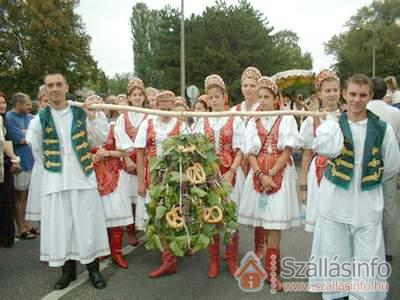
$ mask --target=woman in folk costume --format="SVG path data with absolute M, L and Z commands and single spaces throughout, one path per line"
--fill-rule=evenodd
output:
M 35 221 L 40 221 L 40 200 L 42 180 L 42 174 L 44 170 L 43 164 L 40 163 L 40 158 L 35 157 L 36 153 L 32 153 L 35 160 L 34 165 L 32 169 L 31 179 L 29 187 L 29 191 L 28 195 L 26 212 L 25 217 L 26 220 Z M 39 89 L 37 97 L 39 101 L 39 110 L 44 109 L 50 103 L 50 98 L 45 86 L 42 85 Z M 33 230 L 35 231 L 30 233 L 38 233 L 38 230 Z M 39 163 L 36 163 L 37 160 Z
M 145 208 L 143 200 L 137 195 L 137 181 L 136 150 L 131 147 L 136 138 L 139 126 L 146 120 L 146 115 L 142 113 L 124 111 L 118 118 L 115 125 L 116 131 L 116 145 L 118 150 L 126 151 L 129 149 L 131 155 L 123 157 L 122 166 L 124 171 L 121 176 L 124 177 L 126 190 L 132 203 L 132 209 L 134 213 L 134 219 L 135 223 L 127 226 L 128 240 L 131 245 L 136 246 L 139 242 L 136 236 L 136 228 L 143 230 L 144 228 L 144 224 Z M 129 105 L 137 107 L 144 107 L 147 100 L 144 84 L 142 80 L 135 77 L 129 81 L 127 89 L 127 97 Z M 127 142 L 128 138 L 132 142 Z
M 241 144 L 241 140 L 244 130 L 244 124 L 240 117 L 223 117 L 221 118 L 204 118 L 204 121 L 196 126 L 195 131 L 207 135 L 213 144 L 221 162 L 220 168 L 220 172 L 225 181 L 229 182 L 233 187 L 231 198 L 238 206 L 239 198 L 239 186 L 243 184 L 236 176 L 242 160 Z M 225 110 L 225 101 L 226 91 L 225 84 L 222 78 L 218 75 L 212 74 L 205 79 L 205 90 L 207 94 L 208 104 L 213 112 L 220 112 Z M 214 238 L 214 243 L 208 247 L 209 255 L 209 265 L 208 276 L 213 279 L 219 275 L 219 260 L 220 238 L 218 234 Z M 233 277 L 238 267 L 237 265 L 239 245 L 239 235 L 237 231 L 233 236 L 231 243 L 227 246 L 225 256 L 228 263 L 229 271 Z
M 260 79 L 262 75 L 260 71 L 256 68 L 252 66 L 248 66 L 243 72 L 241 76 L 241 91 L 243 96 L 245 100 L 232 108 L 232 110 L 237 111 L 256 111 L 258 108 L 257 85 L 258 80 Z M 265 248 L 264 244 L 265 238 L 264 231 L 263 227 L 255 227 L 254 232 L 255 253 L 261 259 L 264 255 Z M 243 159 L 241 167 L 238 173 L 240 176 L 247 177 L 250 167 L 250 166 L 246 158 Z M 245 117 L 243 120 L 246 126 L 249 119 Z M 242 188 L 239 192 L 242 193 Z
M 320 190 L 323 195 L 319 200 L 313 238 L 311 261 L 317 271 L 310 276 L 310 287 L 312 292 L 323 292 L 323 299 L 337 299 L 343 297 L 351 299 L 376 300 L 387 299 L 386 290 L 377 288 L 364 289 L 355 286 L 384 287 L 388 283 L 385 274 L 391 273 L 386 264 L 382 224 L 384 201 L 383 196 L 382 183 L 399 173 L 400 165 L 400 155 L 398 143 L 392 127 L 367 109 L 367 105 L 373 96 L 373 84 L 370 78 L 361 73 L 350 77 L 345 84 L 342 94 L 347 104 L 347 111 L 342 113 L 338 119 L 336 113 L 328 114 L 325 122 L 318 127 L 313 143 L 313 150 L 329 158 L 328 167 L 321 182 Z M 339 265 L 347 265 L 351 271 L 344 273 L 330 272 L 334 267 L 335 271 Z M 320 290 L 321 285 L 335 286 L 329 292 Z
M 299 176 L 300 189 L 299 194 L 300 199 L 306 206 L 305 231 L 313 232 L 314 229 L 318 198 L 321 197 L 319 189 L 322 178 L 327 166 L 327 158 L 321 155 L 314 155 L 312 149 L 313 141 L 318 127 L 326 118 L 314 117 L 308 117 L 301 125 L 300 130 L 300 134 L 303 144 L 303 155 L 301 169 Z M 340 80 L 334 71 L 324 70 L 317 75 L 315 82 L 315 86 L 318 98 L 322 101 L 322 110 L 329 112 L 338 112 L 340 95 Z
M 180 96 L 177 96 L 175 99 L 175 107 L 174 105 L 173 111 L 182 112 L 189 111 L 189 106 L 188 108 L 187 102 L 185 98 Z M 188 134 L 192 132 L 191 126 L 193 122 L 193 118 L 189 117 L 179 117 L 179 119 L 185 127 L 184 131 L 181 133 L 188 133 Z
M 242 148 L 249 161 L 251 169 L 245 183 L 239 210 L 238 223 L 247 225 L 264 227 L 267 241 L 267 250 L 265 258 L 265 267 L 267 274 L 267 281 L 270 283 L 275 281 L 275 290 L 282 290 L 282 285 L 279 278 L 280 264 L 280 249 L 281 231 L 299 225 L 299 207 L 296 189 L 296 171 L 291 155 L 293 149 L 299 147 L 301 141 L 297 129 L 297 125 L 293 116 L 287 116 L 279 117 L 268 117 L 252 118 L 247 125 Z M 279 109 L 280 103 L 280 94 L 277 86 L 270 78 L 263 76 L 258 80 L 258 90 L 259 106 L 262 111 L 271 111 Z
M 128 193 L 124 175 L 123 163 L 121 158 L 128 156 L 133 149 L 133 143 L 129 137 L 123 133 L 118 133 L 119 129 L 115 127 L 115 121 L 109 124 L 109 131 L 108 136 L 104 144 L 100 147 L 92 149 L 94 156 L 93 160 L 97 181 L 99 191 L 102 201 L 106 224 L 109 234 L 111 253 L 112 258 L 118 266 L 125 269 L 128 268 L 128 262 L 122 256 L 123 230 L 123 226 L 133 226 L 133 217 L 132 213 L 131 200 Z M 127 150 L 126 152 L 117 150 L 116 136 L 118 136 L 118 145 Z
M 162 154 L 162 145 L 164 141 L 173 136 L 181 134 L 185 127 L 180 120 L 176 118 L 161 116 L 155 116 L 145 120 L 140 127 L 134 144 L 137 151 L 138 188 L 138 195 L 146 199 L 146 204 L 149 200 L 149 194 L 147 191 L 150 184 L 150 175 L 149 162 L 150 158 L 157 156 L 159 158 Z M 177 261 L 175 256 L 170 251 L 163 241 L 166 237 L 159 236 L 164 246 L 164 250 L 162 254 L 162 265 L 158 268 L 149 274 L 149 278 L 157 278 L 169 274 L 176 273 L 177 269 Z M 175 105 L 175 94 L 170 91 L 164 91 L 156 95 L 156 109 L 167 111 L 171 111 Z

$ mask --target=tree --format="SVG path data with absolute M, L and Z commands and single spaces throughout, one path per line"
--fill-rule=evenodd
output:
M 341 34 L 334 36 L 325 46 L 325 53 L 335 56 L 336 62 L 332 67 L 339 72 L 342 78 L 347 78 L 355 73 L 364 73 L 368 75 L 372 75 L 372 58 L 373 36 L 373 30 L 376 30 L 376 76 L 382 76 L 393 75 L 400 78 L 400 73 L 398 57 L 400 57 L 400 27 L 397 22 L 400 16 L 400 2 L 397 0 L 387 0 L 383 1 L 374 1 L 371 5 L 360 8 L 356 14 L 346 23 L 347 31 Z
M 74 12 L 74 8 L 79 4 L 79 0 L 60 1 L 56 0 L 28 0 L 24 1 L 5 0 L 1 1 L 0 17 L 0 42 L 1 46 L 0 53 L 0 79 L 3 89 L 10 93 L 21 90 L 34 96 L 42 82 L 44 74 L 49 71 L 56 70 L 64 73 L 70 86 L 70 90 L 74 91 L 90 81 L 95 82 L 104 80 L 104 75 L 91 55 L 89 46 L 90 38 L 85 32 L 80 16 Z
M 298 38 L 295 33 L 288 31 L 272 34 L 273 28 L 263 14 L 252 7 L 248 1 L 241 0 L 235 5 L 227 5 L 224 1 L 219 1 L 213 6 L 208 8 L 200 15 L 192 15 L 185 21 L 186 43 L 186 73 L 187 85 L 194 84 L 203 89 L 205 77 L 212 73 L 217 73 L 223 76 L 233 102 L 240 102 L 240 74 L 247 66 L 252 65 L 257 67 L 264 73 L 268 75 L 294 67 L 303 68 L 312 68 L 312 61 L 309 53 L 303 54 L 298 44 Z M 145 4 L 139 3 L 134 6 L 131 19 L 133 39 L 135 73 L 144 80 L 145 84 L 154 86 L 161 89 L 171 89 L 179 93 L 180 43 L 180 12 L 167 6 L 159 10 L 149 10 Z
M 108 79 L 108 93 L 110 94 L 117 95 L 123 93 L 127 94 L 127 88 L 129 80 L 133 77 L 133 73 L 123 73 L 121 74 L 115 74 L 113 78 Z

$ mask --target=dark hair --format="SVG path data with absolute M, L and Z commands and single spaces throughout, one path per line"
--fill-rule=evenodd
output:
M 372 80 L 373 86 L 374 98 L 383 100 L 383 99 L 385 96 L 387 91 L 387 87 L 385 81 L 380 77 L 374 77 Z
M 65 82 L 67 82 L 66 78 L 62 72 L 58 70 L 53 70 L 48 72 L 44 75 L 43 79 L 43 83 L 45 81 L 48 76 L 56 75 L 60 75 L 64 78 Z
M 370 89 L 370 93 L 372 93 L 374 88 L 373 85 L 372 80 L 367 76 L 363 74 L 356 74 L 347 79 L 347 80 L 344 85 L 344 90 L 348 90 L 347 89 L 350 83 L 353 83 L 361 86 L 362 85 L 368 85 Z
M 7 103 L 7 98 L 6 94 L 0 91 L 0 97 L 3 97 Z
M 33 100 L 32 103 L 32 108 L 30 113 L 33 115 L 36 115 L 39 111 L 40 107 L 39 102 L 38 100 Z
M 199 99 L 193 103 L 193 107 L 192 107 L 194 111 L 196 104 L 200 103 L 198 104 L 200 104 L 204 107 L 205 111 L 209 111 L 209 109 L 206 102 L 204 100 L 200 99 Z
M 30 98 L 28 95 L 21 92 L 16 92 L 11 98 L 11 100 L 13 107 L 16 107 L 17 104 L 24 104 L 27 99 L 31 99 Z

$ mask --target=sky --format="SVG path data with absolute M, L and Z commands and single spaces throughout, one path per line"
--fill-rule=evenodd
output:
M 266 16 L 269 22 L 277 31 L 287 29 L 291 30 L 297 33 L 300 39 L 299 43 L 303 51 L 307 51 L 311 53 L 313 60 L 313 69 L 317 72 L 325 68 L 329 68 L 334 61 L 334 57 L 324 54 L 324 43 L 330 40 L 333 35 L 345 31 L 344 23 L 363 6 L 371 4 L 373 0 L 248 0 L 252 5 Z M 130 28 L 130 18 L 133 6 L 139 1 L 131 0 L 81 0 L 76 12 L 81 15 L 86 28 L 86 32 L 91 36 L 91 52 L 107 76 L 113 76 L 117 73 L 130 72 L 134 71 L 133 62 L 132 39 Z M 185 17 L 189 17 L 192 13 L 199 14 L 208 6 L 215 4 L 215 0 L 186 0 L 184 9 Z M 152 0 L 150 1 L 141 1 L 146 3 L 149 8 L 158 9 L 168 4 L 179 9 L 181 0 Z M 225 0 L 229 4 L 235 4 L 238 0 Z

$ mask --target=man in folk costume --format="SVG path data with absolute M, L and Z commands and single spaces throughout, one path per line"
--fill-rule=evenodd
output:
M 265 259 L 265 269 L 267 273 L 267 281 L 278 291 L 282 291 L 283 287 L 279 277 L 280 267 L 280 252 L 281 232 L 299 225 L 299 207 L 296 188 L 296 170 L 291 155 L 292 151 L 300 146 L 301 140 L 297 128 L 297 124 L 293 116 L 275 116 L 271 117 L 251 118 L 245 131 L 242 149 L 244 153 L 248 158 L 251 168 L 243 189 L 242 200 L 239 207 L 238 223 L 255 227 L 262 227 L 265 233 L 267 248 Z M 265 111 L 280 110 L 280 93 L 278 87 L 269 77 L 263 76 L 258 80 L 258 94 L 260 110 Z
M 338 121 L 336 114 L 328 115 L 325 122 L 318 127 L 312 148 L 317 152 L 329 158 L 328 167 L 321 182 L 320 190 L 324 193 L 319 202 L 312 249 L 311 262 L 316 264 L 315 270 L 322 270 L 321 274 L 317 273 L 310 277 L 311 291 L 320 292 L 314 284 L 328 284 L 339 280 L 343 283 L 354 282 L 361 282 L 374 285 L 374 283 L 384 284 L 387 280 L 378 275 L 379 264 L 385 262 L 385 255 L 382 228 L 383 201 L 382 182 L 389 180 L 399 172 L 400 166 L 400 155 L 396 137 L 391 126 L 381 120 L 366 108 L 373 95 L 373 86 L 371 81 L 366 75 L 354 75 L 348 79 L 344 87 L 343 96 L 347 103 L 347 112 L 342 113 Z M 377 290 L 373 291 L 366 291 L 350 289 L 327 292 L 323 293 L 323 299 L 334 299 L 349 296 L 349 299 L 386 299 L 386 292 Z M 332 277 L 329 266 L 344 264 L 356 264 L 349 276 Z M 360 270 L 359 264 L 366 264 L 370 269 L 368 273 L 364 270 L 355 275 L 354 270 Z M 324 262 L 321 258 L 327 258 L 329 262 Z
M 95 147 L 91 150 L 94 154 L 93 161 L 99 190 L 104 210 L 106 225 L 108 229 L 110 241 L 112 259 L 120 268 L 128 269 L 128 262 L 122 257 L 123 230 L 123 226 L 133 226 L 133 217 L 131 205 L 131 200 L 127 191 L 128 187 L 123 176 L 125 172 L 123 168 L 123 158 L 128 156 L 133 149 L 133 143 L 129 137 L 123 132 L 119 132 L 119 129 L 115 127 L 115 122 L 109 122 L 109 131 L 107 139 L 101 147 Z M 127 151 L 122 151 L 118 150 L 116 138 L 118 135 L 118 146 Z
M 243 72 L 241 76 L 241 91 L 245 99 L 244 101 L 234 106 L 231 110 L 238 111 L 256 111 L 258 108 L 257 85 L 258 80 L 260 79 L 262 75 L 260 71 L 256 68 L 252 66 L 248 66 Z M 261 259 L 264 255 L 265 248 L 264 241 L 265 240 L 264 229 L 261 227 L 255 227 L 254 232 L 255 254 Z M 243 159 L 241 167 L 238 173 L 239 177 L 243 174 L 245 179 L 247 177 L 250 167 L 247 158 Z M 245 126 L 250 118 L 244 118 Z
M 233 188 L 230 198 L 238 205 L 239 201 L 239 187 L 244 183 L 236 175 L 242 160 L 241 144 L 244 127 L 243 121 L 238 117 L 224 117 L 220 118 L 205 118 L 203 122 L 198 124 L 193 131 L 204 134 L 208 136 L 216 151 L 220 160 L 221 164 L 219 168 L 224 180 L 231 184 Z M 219 75 L 213 74 L 205 78 L 205 89 L 207 96 L 209 106 L 213 112 L 220 112 L 225 110 L 225 106 L 224 99 L 226 95 L 226 90 L 224 81 Z M 237 264 L 239 245 L 239 234 L 237 232 L 233 234 L 230 244 L 226 246 L 225 259 L 227 260 L 230 274 L 233 276 L 238 268 Z M 208 247 L 209 257 L 209 268 L 208 275 L 211 279 L 219 276 L 219 262 L 220 238 L 218 233 L 214 238 L 213 244 Z
M 70 282 L 76 279 L 76 261 L 86 264 L 92 285 L 97 288 L 105 288 L 105 282 L 99 271 L 98 257 L 110 254 L 103 210 L 93 169 L 92 155 L 90 145 L 102 145 L 107 135 L 107 119 L 103 113 L 97 113 L 89 108 L 93 101 L 89 99 L 84 103 L 83 109 L 71 106 L 65 98 L 68 91 L 68 85 L 64 76 L 59 73 L 51 73 L 45 76 L 44 82 L 50 97 L 50 106 L 43 109 L 30 125 L 27 135 L 28 140 L 37 157 L 41 158 L 44 167 L 41 197 L 41 243 L 40 260 L 48 262 L 50 267 L 62 267 L 62 276 L 55 286 L 56 289 L 62 289 L 68 286 Z
M 315 154 L 312 150 L 313 141 L 315 137 L 316 130 L 321 123 L 325 121 L 325 117 L 312 117 L 310 116 L 301 124 L 300 133 L 302 140 L 303 154 L 301 164 L 301 168 L 299 176 L 299 197 L 302 203 L 306 205 L 305 226 L 305 230 L 309 232 L 313 232 L 314 228 L 318 202 L 320 195 L 320 184 L 324 173 L 328 165 L 327 158 L 319 154 Z M 315 83 L 315 87 L 318 97 L 322 102 L 322 111 L 334 113 L 339 111 L 340 90 L 340 80 L 334 71 L 327 70 L 323 70 L 316 76 Z
M 139 196 L 146 198 L 147 203 L 149 200 L 149 194 L 147 191 L 150 184 L 150 173 L 149 162 L 150 158 L 157 156 L 159 158 L 162 154 L 162 145 L 164 141 L 173 136 L 178 135 L 182 132 L 183 127 L 182 122 L 175 118 L 163 116 L 155 116 L 157 117 L 148 118 L 139 128 L 134 145 L 137 151 L 138 192 Z M 154 271 L 149 274 L 149 278 L 157 278 L 169 274 L 176 273 L 177 267 L 177 261 L 175 257 L 164 243 L 164 250 L 162 254 L 162 265 Z M 167 111 L 171 111 L 175 105 L 175 94 L 170 91 L 164 91 L 156 95 L 156 109 Z
M 124 111 L 119 117 L 116 122 L 116 143 L 117 149 L 125 151 L 129 150 L 130 155 L 124 157 L 122 162 L 124 171 L 123 176 L 127 184 L 126 183 L 127 192 L 132 202 L 133 210 L 135 214 L 135 224 L 127 225 L 128 239 L 129 243 L 134 246 L 138 245 L 139 241 L 136 237 L 136 227 L 141 230 L 144 230 L 145 207 L 144 200 L 137 195 L 138 179 L 136 161 L 137 154 L 135 149 L 128 149 L 132 145 L 126 142 L 129 138 L 134 144 L 139 127 L 146 119 L 146 115 L 142 113 Z M 129 105 L 136 107 L 144 107 L 147 100 L 146 92 L 144 84 L 140 78 L 134 77 L 129 81 L 127 89 L 127 97 Z

